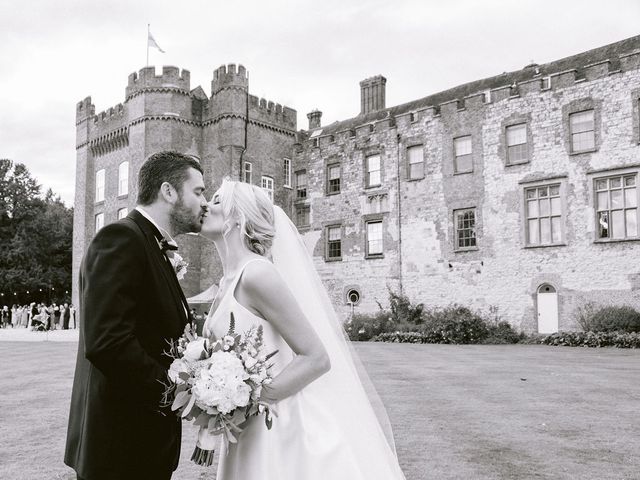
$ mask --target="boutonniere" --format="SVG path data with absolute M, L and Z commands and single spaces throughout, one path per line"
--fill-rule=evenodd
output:
M 188 263 L 184 261 L 183 257 L 173 251 L 173 255 L 169 259 L 174 269 L 174 271 L 178 280 L 182 280 L 187 272 Z

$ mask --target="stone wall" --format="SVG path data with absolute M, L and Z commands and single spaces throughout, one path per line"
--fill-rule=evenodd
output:
M 326 131 L 317 138 L 303 138 L 296 159 L 296 168 L 308 168 L 312 226 L 304 233 L 326 285 L 345 314 L 350 311 L 344 291 L 357 286 L 363 298 L 355 311 L 373 311 L 387 303 L 387 287 L 404 292 L 413 300 L 435 308 L 457 303 L 486 311 L 495 306 L 500 316 L 528 332 L 537 331 L 537 288 L 548 283 L 558 291 L 559 329 L 575 329 L 573 310 L 589 299 L 603 304 L 629 304 L 639 307 L 640 244 L 635 239 L 611 242 L 596 242 L 593 178 L 615 173 L 624 166 L 637 173 L 640 168 L 637 125 L 640 73 L 630 60 L 627 70 L 613 71 L 587 67 L 578 78 L 575 71 L 552 77 L 546 89 L 541 79 L 494 91 L 490 102 L 485 92 L 465 98 L 353 127 L 351 132 Z M 562 185 L 562 240 L 558 246 L 527 247 L 525 236 L 525 189 L 545 182 Z M 574 155 L 569 148 L 569 113 L 594 108 L 596 149 Z M 365 258 L 364 220 L 371 216 L 371 199 L 380 195 L 387 197 L 380 215 L 384 223 L 384 258 Z M 477 248 L 463 250 L 455 249 L 454 210 L 475 207 Z M 527 125 L 527 162 L 507 165 L 505 127 L 523 122 Z M 453 169 L 453 139 L 465 135 L 472 135 L 473 173 L 455 173 Z M 325 226 L 334 223 L 343 225 L 343 255 L 341 261 L 325 261 Z M 383 187 L 364 189 L 364 158 L 371 153 L 380 153 L 383 167 Z M 407 147 L 423 145 L 426 176 L 416 180 L 407 179 Z M 326 195 L 326 164 L 336 161 L 341 163 L 342 192 L 338 195 Z

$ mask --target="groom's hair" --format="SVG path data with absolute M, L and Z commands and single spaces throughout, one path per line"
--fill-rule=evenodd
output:
M 138 194 L 137 203 L 140 205 L 149 205 L 156 200 L 162 183 L 168 182 L 177 190 L 179 195 L 181 195 L 184 182 L 188 179 L 188 172 L 190 168 L 195 169 L 204 175 L 203 170 L 198 160 L 191 156 L 172 151 L 163 151 L 151 155 L 144 163 L 139 171 L 138 180 Z

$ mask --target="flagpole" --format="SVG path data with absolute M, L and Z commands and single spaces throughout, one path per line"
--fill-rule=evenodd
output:
M 150 66 L 149 65 L 149 40 L 150 28 L 150 24 L 148 24 L 147 44 L 146 53 L 146 67 Z

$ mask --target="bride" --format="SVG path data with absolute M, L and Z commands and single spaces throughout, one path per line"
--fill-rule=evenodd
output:
M 221 442 L 217 480 L 405 480 L 398 463 L 392 436 L 383 406 L 351 351 L 341 325 L 296 228 L 281 209 L 274 206 L 261 188 L 245 183 L 225 180 L 212 199 L 200 234 L 213 241 L 221 259 L 224 274 L 204 327 L 204 334 L 221 337 L 229 330 L 230 312 L 234 314 L 237 332 L 244 332 L 257 323 L 264 326 L 264 345 L 269 350 L 279 350 L 273 360 L 274 381 L 262 390 L 261 400 L 274 406 L 277 415 L 269 431 L 261 417 L 252 417 L 244 425 L 237 443 L 227 446 Z

